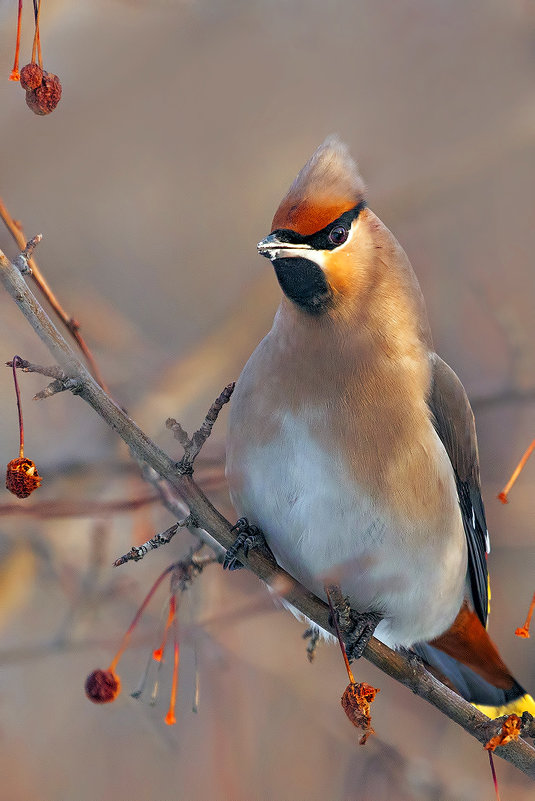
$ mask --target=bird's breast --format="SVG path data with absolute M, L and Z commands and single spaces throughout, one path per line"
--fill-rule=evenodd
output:
M 363 538 L 379 544 L 384 537 L 384 524 L 372 500 L 350 479 L 336 454 L 325 451 L 311 434 L 309 424 L 288 413 L 279 415 L 277 421 L 270 421 L 271 436 L 268 440 L 243 443 L 239 454 L 230 449 L 228 464 L 228 475 L 233 500 L 240 510 L 262 528 L 279 563 L 303 579 L 317 577 L 345 560 L 355 530 L 365 533 Z

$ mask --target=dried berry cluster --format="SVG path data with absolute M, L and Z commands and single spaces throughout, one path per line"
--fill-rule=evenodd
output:
M 22 0 L 19 0 L 18 9 L 16 42 L 14 62 L 10 77 L 11 81 L 19 81 L 26 92 L 26 102 L 30 109 L 36 114 L 41 116 L 46 115 L 53 111 L 61 100 L 62 88 L 58 77 L 43 70 L 43 66 L 40 31 L 41 0 L 34 0 L 33 4 L 34 8 L 35 29 L 30 63 L 26 65 L 19 71 L 19 55 L 20 57 Z
M 56 107 L 61 99 L 62 89 L 58 76 L 45 71 L 36 63 L 31 62 L 23 67 L 20 72 L 20 83 L 22 88 L 26 90 L 26 103 L 33 112 L 38 115 L 46 115 L 53 111 Z

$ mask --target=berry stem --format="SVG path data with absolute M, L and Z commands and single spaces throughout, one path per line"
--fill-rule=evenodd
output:
M 496 795 L 496 801 L 500 801 L 500 796 L 497 778 L 493 757 L 492 751 L 488 750 L 489 759 L 494 787 Z
M 526 450 L 506 485 L 502 491 L 498 496 L 499 500 L 504 504 L 508 502 L 508 494 L 524 467 L 535 447 L 535 438 Z
M 110 672 L 114 673 L 120 659 L 129 642 L 132 633 L 151 599 L 165 577 L 177 567 L 176 562 L 167 567 L 163 573 L 157 578 L 135 615 L 129 627 L 124 636 L 120 647 L 112 661 L 109 667 Z
M 200 677 L 198 659 L 198 647 L 196 641 L 194 643 L 194 695 L 192 707 L 192 712 L 197 713 L 199 709 L 200 695 Z
M 153 660 L 160 662 L 163 658 L 169 629 L 174 619 L 176 611 L 176 596 L 172 595 L 169 601 L 169 609 L 161 644 L 159 648 L 153 651 Z
M 19 458 L 23 458 L 24 454 L 24 433 L 22 411 L 21 407 L 20 392 L 17 375 L 17 364 L 23 362 L 19 356 L 15 355 L 12 361 L 12 366 L 16 397 L 19 421 Z
M 339 626 L 335 611 L 328 588 L 326 586 L 325 590 L 330 609 L 332 619 L 336 632 L 348 676 L 350 683 L 355 684 L 355 680 L 351 670 L 350 665 L 345 646 Z
M 173 617 L 173 632 L 174 654 L 174 660 L 173 675 L 171 695 L 169 708 L 164 722 L 168 725 L 174 725 L 176 722 L 176 718 L 175 711 L 178 680 L 179 660 L 179 649 L 177 619 L 175 614 Z M 173 611 L 175 608 L 175 596 L 173 595 L 170 602 L 170 613 L 171 611 L 171 604 L 173 604 Z
M 18 5 L 17 29 L 16 40 L 16 45 L 13 68 L 10 76 L 10 80 L 15 81 L 20 80 L 19 65 L 20 38 L 21 34 L 21 22 L 22 4 L 22 0 L 19 0 Z
M 515 631 L 516 636 L 526 638 L 530 638 L 530 625 L 532 616 L 535 609 L 535 593 L 534 593 L 528 612 L 524 625 Z
M 38 62 L 42 70 L 42 58 L 39 27 L 40 23 L 41 0 L 34 0 L 35 31 L 32 49 L 32 63 L 36 63 L 36 57 L 38 57 Z

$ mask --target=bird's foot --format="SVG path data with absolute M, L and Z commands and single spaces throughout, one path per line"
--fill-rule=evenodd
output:
M 234 570 L 242 569 L 244 566 L 237 557 L 238 553 L 241 549 L 246 558 L 251 550 L 261 548 L 266 550 L 272 555 L 268 547 L 264 536 L 257 526 L 249 524 L 246 518 L 240 518 L 231 529 L 238 532 L 236 539 L 232 546 L 227 550 L 223 564 L 223 569 Z
M 312 663 L 314 659 L 318 642 L 320 638 L 320 629 L 314 626 L 310 626 L 312 627 L 307 628 L 303 634 L 303 639 L 308 640 L 306 649 L 308 661 Z
M 382 617 L 381 613 L 373 612 L 358 613 L 351 609 L 348 600 L 342 597 L 341 593 L 336 593 L 339 597 L 334 600 L 333 606 L 337 624 L 343 639 L 347 656 L 350 662 L 361 657 Z

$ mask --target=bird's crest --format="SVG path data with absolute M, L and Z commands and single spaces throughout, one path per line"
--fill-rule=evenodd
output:
M 355 162 L 351 156 L 347 147 L 336 135 L 330 135 L 318 148 L 299 173 L 281 203 L 273 219 L 272 230 L 283 229 L 291 229 L 303 235 L 308 235 L 320 230 L 362 201 L 365 195 L 365 186 Z

